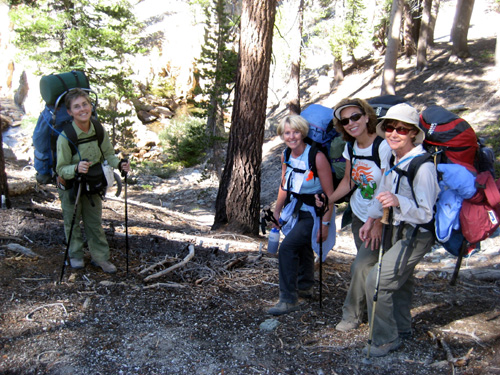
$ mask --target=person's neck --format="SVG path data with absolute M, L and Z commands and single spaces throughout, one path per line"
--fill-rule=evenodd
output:
M 304 152 L 306 147 L 306 145 L 304 142 L 303 144 L 299 146 L 291 151 L 291 156 L 295 158 L 297 158 L 301 156 Z
M 358 147 L 363 149 L 368 147 L 372 145 L 377 135 L 376 133 L 370 134 L 367 131 L 356 138 L 357 143 Z
M 415 145 L 411 144 L 410 146 L 404 149 L 394 151 L 396 158 L 396 162 L 398 162 L 402 160 L 406 155 L 416 147 Z
M 74 121 L 78 128 L 82 130 L 83 132 L 88 133 L 88 132 L 90 129 L 90 122 L 80 122 Z

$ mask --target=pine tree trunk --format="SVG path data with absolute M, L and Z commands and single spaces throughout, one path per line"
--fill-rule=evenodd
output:
M 452 55 L 458 57 L 462 59 L 470 56 L 467 41 L 468 30 L 470 25 L 470 21 L 474 5 L 474 0 L 458 0 L 457 5 L 453 26 L 451 32 L 451 40 L 453 44 L 452 51 Z
M 420 33 L 418 41 L 417 54 L 417 63 L 416 70 L 419 72 L 423 70 L 427 64 L 427 47 L 429 28 L 431 10 L 432 4 L 432 0 L 424 0 L 423 8 L 422 19 L 420 27 Z
M 273 30 L 276 11 L 276 0 L 263 0 L 259 1 L 243 0 L 242 8 L 240 45 L 234 105 L 226 161 L 216 200 L 216 210 L 214 223 L 212 229 L 218 229 L 227 223 L 227 228 L 239 233 L 249 233 L 258 235 L 259 221 L 262 148 L 263 142 L 270 67 Z
M 430 21 L 429 22 L 428 39 L 427 43 L 429 47 L 435 46 L 434 45 L 434 34 L 435 26 L 438 14 L 439 13 L 440 3 L 441 0 L 433 0 L 433 3 L 431 7 Z
M 382 80 L 381 95 L 395 94 L 395 81 L 397 60 L 400 44 L 400 34 L 402 14 L 401 0 L 393 0 L 391 10 L 391 19 L 386 53 L 384 65 L 383 79 Z
M 403 9 L 404 20 L 403 33 L 404 46 L 405 56 L 409 57 L 416 54 L 416 50 L 417 52 L 415 39 L 413 32 L 414 28 L 414 19 L 412 11 L 408 2 L 404 2 Z
M 303 20 L 303 14 L 304 0 L 296 0 L 295 17 L 295 21 L 291 29 L 289 41 L 291 57 L 291 63 L 290 78 L 288 88 L 289 96 L 289 108 L 293 108 L 293 111 L 300 114 L 301 110 L 300 99 L 300 76 L 301 54 Z
M 3 136 L 1 130 L 0 132 L 0 186 L 1 208 L 10 208 L 11 206 L 9 198 L 9 193 L 8 189 L 7 176 L 5 170 L 5 162 L 3 148 Z
M 344 74 L 342 64 L 342 60 L 340 59 L 335 58 L 334 61 L 333 65 L 334 71 L 334 78 L 335 82 L 342 82 L 344 79 Z

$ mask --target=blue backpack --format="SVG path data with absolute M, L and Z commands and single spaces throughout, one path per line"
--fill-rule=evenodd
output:
M 301 116 L 307 120 L 309 124 L 309 130 L 308 137 L 322 147 L 326 148 L 327 155 L 329 155 L 331 141 L 340 134 L 335 129 L 333 125 L 333 109 L 317 104 L 311 104 L 306 109 L 301 112 Z
M 97 103 L 97 94 L 88 88 L 88 81 L 83 73 L 77 71 L 55 75 L 43 76 L 40 82 L 40 89 L 42 96 L 46 103 L 45 107 L 40 114 L 32 136 L 34 149 L 34 166 L 37 172 L 36 177 L 37 182 L 41 184 L 46 184 L 54 182 L 55 177 L 57 137 L 64 131 L 71 146 L 71 150 L 73 155 L 78 152 L 78 142 L 76 134 L 72 126 L 72 118 L 68 113 L 64 103 L 64 97 L 68 91 L 75 87 L 79 87 L 95 96 L 91 120 L 96 131 L 96 139 L 100 147 L 104 137 L 104 130 L 97 118 L 95 110 Z

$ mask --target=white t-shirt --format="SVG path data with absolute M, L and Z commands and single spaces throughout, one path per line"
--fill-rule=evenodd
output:
M 368 210 L 369 202 L 374 198 L 376 190 L 380 183 L 382 176 L 382 169 L 386 169 L 388 163 L 390 159 L 391 151 L 390 147 L 385 139 L 380 143 L 378 151 L 381 164 L 380 169 L 374 161 L 365 159 L 356 158 L 356 156 L 372 156 L 373 144 L 366 148 L 359 148 L 357 141 L 354 142 L 353 151 L 353 160 L 351 160 L 348 148 L 352 146 L 347 142 L 343 154 L 344 158 L 351 161 L 352 167 L 351 179 L 358 187 L 352 195 L 350 199 L 350 203 L 352 211 L 361 221 L 366 222 L 368 218 Z M 346 170 L 346 173 L 351 172 Z

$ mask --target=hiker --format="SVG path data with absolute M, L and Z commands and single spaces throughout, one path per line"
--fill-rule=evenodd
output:
M 380 219 L 376 221 L 364 241 L 359 238 L 359 230 L 368 219 L 368 205 L 374 198 L 374 193 L 379 184 L 390 155 L 390 148 L 388 143 L 376 135 L 377 117 L 371 105 L 362 99 L 344 98 L 334 108 L 334 121 L 338 132 L 342 134 L 346 144 L 342 155 L 346 160 L 345 174 L 339 185 L 333 194 L 329 196 L 329 203 L 332 204 L 339 200 L 356 187 L 349 201 L 352 212 L 352 231 L 357 252 L 356 258 L 351 266 L 351 282 L 343 306 L 341 321 L 336 326 L 336 330 L 346 332 L 357 328 L 362 322 L 366 310 L 365 287 L 366 278 L 370 270 L 377 262 L 382 230 Z M 317 199 L 317 205 L 322 204 Z
M 285 151 L 282 155 L 282 171 L 281 182 L 274 212 L 275 222 L 284 221 L 282 228 L 285 237 L 279 248 L 279 302 L 267 311 L 272 315 L 280 315 L 289 313 L 299 309 L 298 297 L 312 298 L 314 281 L 314 251 L 318 252 L 319 246 L 319 241 L 322 241 L 323 257 L 333 247 L 335 240 L 335 225 L 330 226 L 330 219 L 335 209 L 328 210 L 321 220 L 315 211 L 314 194 L 322 192 L 331 195 L 333 191 L 332 170 L 326 156 L 320 151 L 316 152 L 315 161 L 317 177 L 308 163 L 308 157 L 312 147 L 305 142 L 309 129 L 308 122 L 299 115 L 289 115 L 284 118 L 277 128 L 277 132 L 291 151 L 289 159 L 285 161 Z M 320 238 L 320 224 L 322 237 Z
M 374 303 L 373 298 L 375 293 L 377 276 L 379 272 L 380 279 L 373 325 L 373 343 L 370 354 L 376 357 L 383 356 L 400 347 L 402 338 L 408 338 L 412 334 L 410 313 L 413 288 L 413 272 L 416 265 L 431 248 L 434 243 L 434 230 L 428 230 L 420 226 L 432 221 L 434 207 L 439 191 L 435 166 L 431 163 L 423 163 L 418 169 L 414 178 L 413 186 L 419 188 L 413 190 L 415 197 L 406 177 L 402 178 L 400 171 L 406 171 L 411 160 L 417 156 L 425 153 L 422 143 L 424 139 L 424 132 L 418 127 L 419 117 L 417 110 L 407 104 L 399 104 L 390 108 L 377 127 L 377 134 L 385 138 L 392 150 L 394 156 L 382 178 L 381 183 L 377 190 L 376 199 L 372 201 L 368 210 L 369 218 L 360 230 L 359 235 L 362 240 L 368 238 L 376 221 L 381 217 L 384 208 L 391 208 L 392 218 L 387 229 L 392 229 L 392 234 L 387 233 L 392 240 L 391 247 L 382 255 L 380 268 L 376 266 L 372 268 L 366 279 L 366 298 L 370 317 Z M 364 348 L 365 355 L 368 349 Z
M 104 130 L 104 138 L 100 147 L 97 141 L 95 128 L 90 120 L 92 112 L 92 106 L 88 93 L 81 89 L 76 88 L 69 91 L 65 97 L 65 104 L 68 112 L 73 119 L 72 126 L 76 132 L 79 143 L 78 152 L 72 155 L 69 143 L 64 131 L 57 139 L 57 163 L 56 168 L 58 189 L 63 213 L 66 238 L 68 239 L 74 211 L 76 193 L 79 184 L 75 178 L 78 174 L 85 176 L 91 167 L 99 164 L 106 160 L 114 168 L 118 168 L 124 172 L 130 172 L 130 165 L 128 161 L 118 159 L 115 155 L 108 134 Z M 117 270 L 115 265 L 109 261 L 109 248 L 102 225 L 102 200 L 98 194 L 88 195 L 82 194 L 77 206 L 76 219 L 72 234 L 69 250 L 70 264 L 73 269 L 80 269 L 84 267 L 83 239 L 79 224 L 81 218 L 82 219 L 93 264 L 99 267 L 106 273 L 115 273 Z M 85 139 L 93 137 L 95 141 L 85 142 Z

